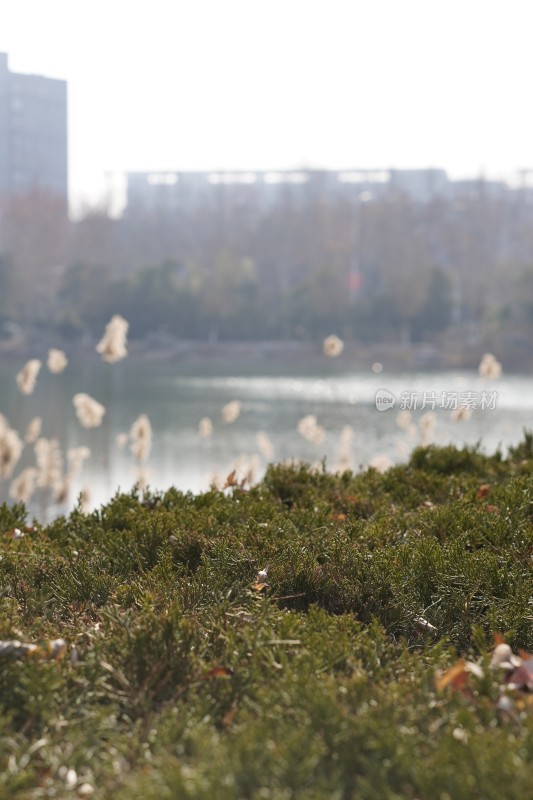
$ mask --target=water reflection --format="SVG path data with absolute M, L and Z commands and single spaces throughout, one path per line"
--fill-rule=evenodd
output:
M 466 422 L 453 422 L 449 411 L 436 407 L 433 440 L 438 443 L 473 444 L 481 440 L 487 453 L 520 441 L 524 428 L 533 426 L 533 379 L 528 376 L 507 376 L 489 385 L 475 373 L 376 374 L 371 371 L 348 374 L 302 374 L 296 363 L 293 376 L 276 374 L 273 367 L 259 375 L 260 368 L 230 367 L 225 374 L 213 374 L 208 367 L 139 362 L 131 358 L 112 366 L 91 359 L 71 364 L 61 376 L 42 372 L 34 394 L 23 398 L 17 391 L 14 377 L 20 365 L 11 363 L 0 364 L 0 410 L 14 427 L 23 432 L 31 418 L 43 416 L 43 437 L 57 437 L 64 449 L 85 445 L 92 453 L 70 493 L 70 503 L 83 485 L 89 484 L 93 504 L 99 505 L 118 489 L 129 490 L 136 479 L 136 468 L 128 449 L 119 449 L 116 436 L 129 430 L 134 420 L 144 413 L 149 416 L 154 432 L 154 446 L 147 465 L 150 485 L 159 490 L 175 484 L 181 490 L 204 491 L 216 476 L 225 476 L 237 460 L 256 463 L 258 479 L 267 465 L 257 441 L 257 431 L 263 431 L 272 443 L 275 461 L 298 458 L 315 463 L 325 456 L 327 465 L 334 467 L 338 459 L 341 433 L 347 425 L 354 429 L 351 444 L 353 466 L 366 466 L 375 456 L 386 456 L 394 462 L 404 460 L 414 445 L 420 443 L 419 420 L 428 409 L 418 408 L 412 411 L 412 424 L 401 430 L 396 424 L 401 393 L 483 392 L 489 388 L 498 392 L 495 410 L 481 412 L 476 409 Z M 101 427 L 91 430 L 80 428 L 71 399 L 77 392 L 87 392 L 107 408 Z M 327 434 L 319 445 L 304 438 L 297 431 L 298 422 L 306 415 L 314 415 Z M 375 399 L 378 389 L 385 389 L 398 398 L 394 410 L 383 412 L 376 411 Z M 241 401 L 240 414 L 231 425 L 224 421 L 220 411 L 233 400 Z M 197 427 L 204 416 L 212 421 L 212 436 L 202 439 Z M 15 474 L 34 461 L 32 448 L 27 445 Z

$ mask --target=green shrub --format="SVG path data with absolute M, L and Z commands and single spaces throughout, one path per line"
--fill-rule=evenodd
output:
M 259 798 L 339 798 L 412 798 L 527 798 L 533 774 L 533 713 L 526 703 L 505 719 L 496 710 L 500 684 L 489 676 L 477 682 L 471 695 L 435 691 L 434 671 L 448 668 L 461 655 L 486 661 L 497 631 L 515 648 L 533 649 L 533 483 L 528 438 L 508 455 L 483 456 L 477 448 L 419 448 L 405 467 L 336 476 L 308 467 L 270 467 L 262 483 L 247 492 L 228 490 L 195 496 L 172 489 L 164 493 L 117 495 L 101 510 L 85 516 L 79 509 L 45 527 L 38 525 L 16 540 L 9 529 L 27 524 L 23 506 L 0 507 L 0 636 L 40 644 L 61 636 L 70 650 L 61 662 L 34 657 L 0 659 L 0 798 L 76 797 L 83 782 L 92 786 L 94 798 Z M 268 566 L 267 588 L 254 587 L 258 570 Z M 77 788 L 67 782 L 66 769 L 76 770 Z

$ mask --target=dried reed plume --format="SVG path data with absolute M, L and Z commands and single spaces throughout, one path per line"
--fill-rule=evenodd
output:
M 406 409 L 402 409 L 397 415 L 396 420 L 396 426 L 402 430 L 407 430 L 411 424 L 412 418 L 411 412 Z
M 211 438 L 213 431 L 213 425 L 211 419 L 208 417 L 203 417 L 199 422 L 198 426 L 198 430 L 199 434 L 202 438 Z
M 37 483 L 40 488 L 50 488 L 55 491 L 62 482 L 63 457 L 59 443 L 56 439 L 47 439 L 43 437 L 37 440 L 34 449 L 38 471 Z
M 325 430 L 322 426 L 318 425 L 316 416 L 309 414 L 300 419 L 297 426 L 297 429 L 301 436 L 307 440 L 315 444 L 320 444 L 324 441 L 325 435 Z
M 39 436 L 41 432 L 42 424 L 42 418 L 37 416 L 30 421 L 26 429 L 25 436 L 25 441 L 29 444 L 35 443 Z
M 152 445 L 152 429 L 149 418 L 146 414 L 141 414 L 132 425 L 129 433 L 130 441 L 130 449 L 134 457 L 138 463 L 142 463 L 146 461 L 150 453 Z
M 384 454 L 380 454 L 371 459 L 369 463 L 369 467 L 371 467 L 378 471 L 378 472 L 383 473 L 393 466 L 393 462 L 388 456 Z
M 67 450 L 67 454 L 68 474 L 70 478 L 75 477 L 81 470 L 85 461 L 91 456 L 91 450 L 85 446 L 77 446 L 79 447 L 74 447 Z
M 21 393 L 27 395 L 31 394 L 34 390 L 36 381 L 42 362 L 38 359 L 30 359 L 16 376 L 16 382 Z
M 50 372 L 54 374 L 59 374 L 65 369 L 68 363 L 68 360 L 63 350 L 52 348 L 48 350 L 47 366 Z
M 403 440 L 399 440 L 396 444 L 396 452 L 402 459 L 408 457 L 410 450 L 409 445 Z
M 121 315 L 114 315 L 110 321 L 106 326 L 104 334 L 102 338 L 96 347 L 97 352 L 101 354 L 104 361 L 110 363 L 114 363 L 122 359 L 127 356 L 127 352 L 126 341 L 129 324 Z
M 485 353 L 482 358 L 479 367 L 479 375 L 483 378 L 491 380 L 499 378 L 502 372 L 502 364 L 496 359 L 494 355 L 490 353 Z
M 135 484 L 135 486 L 139 491 L 144 492 L 147 488 L 149 484 L 149 479 L 151 474 L 150 470 L 147 469 L 141 466 L 140 465 L 137 469 Z
M 273 444 L 271 440 L 265 432 L 259 431 L 256 436 L 257 445 L 262 455 L 267 462 L 271 462 L 274 457 L 274 448 Z
M 472 415 L 472 411 L 469 407 L 465 406 L 461 406 L 451 411 L 450 416 L 451 420 L 457 422 L 461 422 L 466 421 L 470 419 Z
M 105 407 L 87 394 L 83 393 L 78 393 L 73 398 L 73 402 L 78 420 L 83 427 L 90 428 L 97 427 L 101 424 L 105 411 Z
M 421 416 L 418 424 L 421 437 L 421 444 L 426 447 L 431 441 L 433 437 L 433 433 L 436 423 L 436 414 L 432 411 L 428 411 Z
M 129 437 L 128 433 L 122 432 L 116 435 L 116 443 L 119 448 L 120 449 L 124 449 L 124 448 L 128 441 Z
M 35 490 L 38 471 L 35 467 L 27 467 L 12 481 L 10 488 L 10 496 L 17 502 L 28 503 Z
M 237 400 L 233 400 L 224 405 L 221 410 L 221 414 L 223 421 L 227 424 L 231 424 L 236 421 L 240 414 L 241 410 L 241 403 Z
M 344 348 L 344 342 L 337 336 L 332 334 L 324 339 L 323 344 L 323 351 L 326 356 L 331 357 L 335 357 L 339 356 L 342 352 Z
M 0 415 L 0 478 L 10 478 L 22 452 L 23 447 L 23 443 L 17 431 L 10 427 L 5 418 Z
M 353 427 L 349 425 L 344 425 L 340 435 L 336 467 L 336 472 L 344 472 L 348 470 L 352 470 L 354 465 L 353 460 L 352 448 L 353 444 L 353 436 L 354 434 Z
M 68 502 L 70 492 L 71 480 L 69 475 L 64 475 L 60 480 L 54 487 L 54 500 L 58 505 L 62 505 Z

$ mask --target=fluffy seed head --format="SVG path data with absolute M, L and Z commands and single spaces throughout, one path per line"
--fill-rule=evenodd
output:
M 68 448 L 67 453 L 68 472 L 70 479 L 79 473 L 84 463 L 91 455 L 91 450 L 85 446 L 77 446 L 79 447 Z
M 274 447 L 271 440 L 265 432 L 259 431 L 256 436 L 256 441 L 260 451 L 263 456 L 265 460 L 269 462 L 273 460 L 274 454 Z
M 451 421 L 460 422 L 466 421 L 471 418 L 472 413 L 471 409 L 466 406 L 461 406 L 452 410 L 450 414 Z
M 21 393 L 27 395 L 31 394 L 34 390 L 37 376 L 41 367 L 41 361 L 38 359 L 30 359 L 16 376 L 16 382 Z
M 129 324 L 121 315 L 114 315 L 110 321 L 106 326 L 104 334 L 102 338 L 96 347 L 96 351 L 102 355 L 103 360 L 109 363 L 114 363 L 124 358 L 127 354 L 126 341 Z
M 317 419 L 315 415 L 309 414 L 300 419 L 297 426 L 298 431 L 302 437 L 315 444 L 321 444 L 325 437 L 325 429 L 317 423 Z
M 380 454 L 371 459 L 369 466 L 377 470 L 378 472 L 383 473 L 393 466 L 393 463 L 390 458 L 386 455 Z
M 407 430 L 407 429 L 411 423 L 412 417 L 411 412 L 406 409 L 399 411 L 399 412 L 396 418 L 396 426 L 402 430 Z
M 36 482 L 38 474 L 38 470 L 33 467 L 28 467 L 21 472 L 12 482 L 10 488 L 10 496 L 17 502 L 28 503 L 35 490 Z
M 208 417 L 203 417 L 199 422 L 198 426 L 198 430 L 199 434 L 202 438 L 211 438 L 213 431 L 213 427 L 211 419 Z
M 10 478 L 22 452 L 23 444 L 17 432 L 6 424 L 0 426 L 0 478 Z
M 52 347 L 48 352 L 47 365 L 50 372 L 56 374 L 62 373 L 68 363 L 68 359 L 63 351 Z
M 221 411 L 223 421 L 227 424 L 231 424 L 236 421 L 240 413 L 241 409 L 241 403 L 237 400 L 233 400 L 224 405 Z
M 105 407 L 86 393 L 78 393 L 73 398 L 73 402 L 78 420 L 83 427 L 90 428 L 99 426 L 105 413 Z
M 56 490 L 62 480 L 63 457 L 59 443 L 56 439 L 47 439 L 43 437 L 37 440 L 34 449 L 38 471 L 37 483 L 39 487 L 47 487 Z
M 42 418 L 37 416 L 31 420 L 26 429 L 25 436 L 25 441 L 30 444 L 34 444 L 40 434 L 42 426 Z
M 119 448 L 119 449 L 123 449 L 127 443 L 129 438 L 128 434 L 124 432 L 122 432 L 116 435 L 116 443 Z
M 485 353 L 482 358 L 479 367 L 479 375 L 483 378 L 490 380 L 496 379 L 500 377 L 502 372 L 502 364 L 496 359 L 494 355 L 490 353 Z
M 146 414 L 141 414 L 132 425 L 130 431 L 130 449 L 137 462 L 141 463 L 147 460 L 152 446 L 152 429 L 150 421 Z
M 323 344 L 323 351 L 326 356 L 331 357 L 335 357 L 339 356 L 342 352 L 344 348 L 344 342 L 336 335 L 332 334 L 324 339 Z

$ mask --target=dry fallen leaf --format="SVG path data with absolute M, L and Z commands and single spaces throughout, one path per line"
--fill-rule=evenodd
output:
M 268 583 L 261 581 L 256 581 L 251 586 L 252 590 L 260 593 L 268 591 L 269 585 Z
M 233 671 L 231 668 L 219 666 L 216 666 L 211 669 L 202 675 L 202 680 L 209 680 L 214 679 L 225 678 L 233 675 Z
M 236 470 L 234 469 L 233 471 L 229 473 L 227 477 L 223 488 L 227 488 L 232 487 L 238 485 L 236 479 Z
M 438 671 L 435 676 L 435 686 L 437 691 L 441 691 L 448 686 L 455 690 L 462 690 L 464 693 L 469 694 L 468 690 L 471 674 L 478 678 L 482 678 L 484 674 L 482 668 L 474 662 L 468 661 L 464 659 L 459 659 L 453 666 L 444 672 Z
M 339 512 L 331 512 L 333 513 L 329 516 L 335 521 L 346 521 L 347 517 L 345 513 Z
M 450 668 L 444 672 L 439 670 L 435 676 L 435 687 L 437 691 L 441 691 L 450 685 L 453 689 L 461 689 L 467 682 L 469 677 L 466 668 L 466 662 L 464 659 L 460 659 Z

